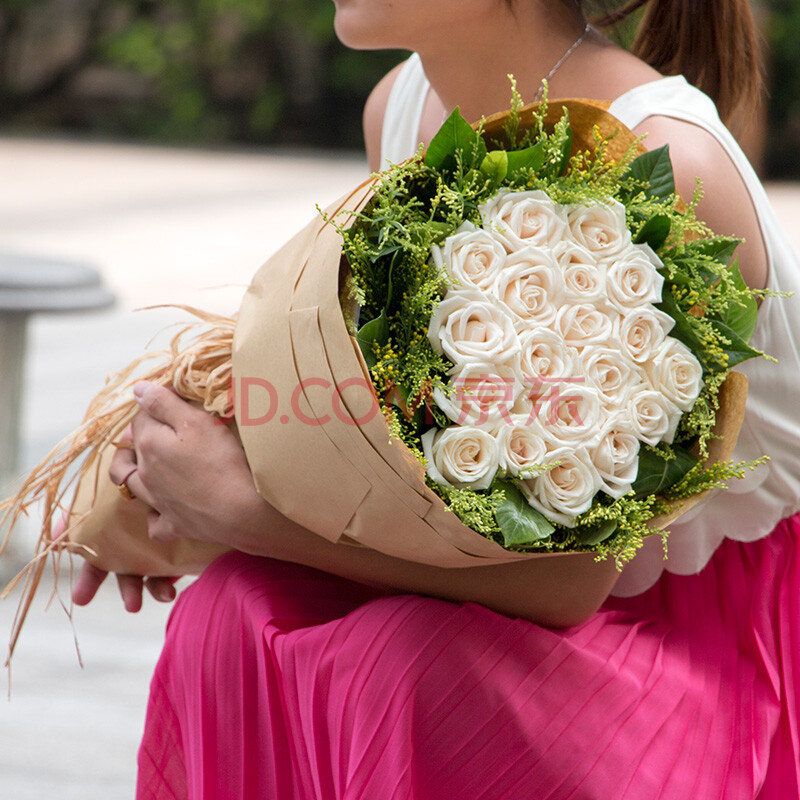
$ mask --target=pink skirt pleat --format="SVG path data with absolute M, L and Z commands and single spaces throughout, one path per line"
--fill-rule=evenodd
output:
M 221 557 L 179 597 L 168 626 L 165 646 L 154 676 L 139 761 L 138 800 L 402 800 L 651 800 L 655 799 L 797 800 L 800 796 L 800 699 L 796 688 L 800 647 L 800 517 L 784 521 L 770 536 L 749 545 L 726 540 L 702 574 L 685 577 L 666 573 L 650 591 L 633 598 L 612 598 L 585 625 L 554 631 L 478 607 L 407 595 L 391 596 L 306 567 L 234 553 Z

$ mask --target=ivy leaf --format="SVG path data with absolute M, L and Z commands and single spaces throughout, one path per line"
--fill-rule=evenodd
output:
M 632 488 L 638 499 L 663 492 L 683 478 L 700 460 L 685 448 L 673 444 L 674 458 L 667 458 L 658 451 L 648 448 L 641 448 L 639 455 L 639 466 L 636 480 L 633 484 Z
M 632 161 L 629 170 L 629 175 L 644 184 L 644 192 L 648 197 L 665 198 L 675 193 L 675 186 L 673 170 L 669 154 L 669 145 L 646 152 Z
M 755 298 L 744 296 L 739 300 L 730 302 L 723 316 L 721 321 L 737 335 L 743 342 L 749 342 L 756 328 L 758 307 Z M 730 266 L 730 270 L 735 287 L 740 291 L 745 292 L 747 287 L 738 267 L 738 261 L 734 261 Z
M 618 520 L 608 520 L 596 525 L 576 529 L 574 534 L 576 539 L 582 544 L 588 546 L 594 546 L 608 539 L 618 528 Z
M 504 481 L 495 481 L 491 488 L 495 490 L 501 490 L 505 496 L 504 500 L 499 504 L 496 510 L 496 519 L 502 535 L 504 546 L 509 547 L 522 547 L 534 545 L 546 539 L 555 531 L 555 527 L 539 512 L 529 505 L 519 489 L 511 483 Z
M 485 144 L 479 135 L 463 117 L 457 107 L 443 124 L 428 146 L 424 159 L 424 163 L 433 169 L 453 172 L 457 166 L 457 156 L 460 155 L 463 166 L 467 169 L 476 164 L 480 165 L 487 153 Z
M 499 186 L 505 178 L 508 172 L 509 154 L 503 150 L 495 150 L 488 153 L 484 158 L 480 166 L 480 172 L 488 178 L 495 186 Z
M 667 239 L 671 229 L 671 222 L 668 216 L 664 215 L 657 215 L 648 219 L 639 231 L 634 241 L 638 244 L 647 244 L 655 251 L 661 248 Z
M 543 167 L 545 156 L 545 151 L 544 144 L 541 142 L 533 146 L 520 150 L 508 152 L 508 173 L 512 176 L 524 169 L 529 169 L 536 173 Z
M 371 369 L 376 365 L 377 361 L 375 354 L 375 344 L 382 346 L 387 345 L 389 338 L 389 330 L 388 321 L 384 310 L 380 316 L 364 324 L 358 331 L 356 335 L 356 339 L 369 369 Z

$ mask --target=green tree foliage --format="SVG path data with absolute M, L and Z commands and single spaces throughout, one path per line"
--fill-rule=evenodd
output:
M 797 47 L 800 40 L 800 4 L 795 0 L 771 0 L 767 5 L 765 33 L 769 48 L 768 70 L 769 98 L 768 113 L 767 174 L 785 177 L 800 177 L 800 161 L 797 156 L 800 146 L 800 52 Z
M 82 46 L 69 58 L 53 61 L 48 78 L 27 86 L 15 79 L 22 65 L 13 61 L 24 49 L 27 28 L 41 28 L 41 14 L 61 0 L 0 0 L 0 120 L 51 123 L 68 96 L 70 109 L 61 122 L 71 126 L 113 134 L 182 141 L 223 142 L 285 142 L 360 147 L 360 114 L 367 94 L 376 81 L 404 56 L 400 53 L 355 53 L 338 44 L 333 31 L 333 4 L 328 0 L 84 0 L 80 15 L 70 22 L 74 39 L 82 39 Z M 117 100 L 108 96 L 86 102 L 79 91 L 99 73 L 113 75 L 116 86 L 130 85 Z

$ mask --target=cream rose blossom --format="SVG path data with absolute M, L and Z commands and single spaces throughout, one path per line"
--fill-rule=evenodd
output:
M 639 244 L 631 244 L 614 259 L 607 262 L 606 285 L 609 302 L 621 311 L 643 305 L 661 302 L 664 278 L 657 270 L 664 265 L 649 245 Z
M 530 395 L 530 400 L 538 412 L 537 416 L 543 427 L 545 435 L 552 446 L 558 448 L 564 446 L 593 446 L 597 441 L 604 407 L 597 389 L 586 384 L 584 376 L 574 376 L 561 381 L 541 385 L 539 398 Z
M 454 367 L 450 372 L 451 380 L 446 388 L 435 387 L 432 394 L 435 404 L 456 424 L 488 428 L 495 427 L 504 421 L 510 424 L 510 415 L 516 399 L 523 390 L 523 385 L 516 370 L 507 365 L 475 364 L 464 367 Z
M 609 258 L 623 251 L 632 241 L 626 221 L 625 207 L 617 201 L 613 200 L 606 204 L 599 203 L 588 206 L 580 205 L 570 207 L 568 214 L 569 228 L 576 242 L 599 259 Z
M 652 389 L 641 389 L 632 393 L 626 404 L 627 416 L 632 429 L 637 438 L 649 445 L 656 445 L 660 440 L 671 444 L 681 416 L 681 410 L 660 392 Z
M 440 484 L 458 488 L 485 489 L 489 487 L 498 468 L 497 445 L 495 437 L 490 433 L 479 428 L 455 426 L 440 431 L 433 428 L 421 436 L 423 451 L 427 464 L 427 471 L 432 480 Z
M 664 394 L 683 412 L 690 411 L 703 388 L 702 367 L 691 351 L 683 343 L 672 337 L 668 337 L 654 355 L 652 361 L 645 365 L 645 369 L 654 388 Z
M 614 324 L 614 337 L 623 351 L 635 362 L 642 364 L 650 360 L 663 343 L 667 335 L 674 325 L 674 321 L 671 317 L 652 306 L 648 305 L 631 310 L 623 316 L 616 318 Z
M 641 443 L 630 430 L 626 430 L 622 418 L 617 423 L 613 422 L 603 431 L 598 444 L 589 454 L 603 482 L 602 490 L 611 497 L 618 498 L 630 491 L 638 472 L 638 457 Z
M 594 497 L 602 485 L 602 480 L 586 449 L 582 448 L 574 449 L 565 448 L 549 452 L 547 460 L 560 462 L 540 476 L 521 482 L 520 487 L 530 505 L 538 510 L 551 520 L 567 527 L 574 527 L 574 521 L 577 516 L 590 508 Z
M 455 287 L 450 289 L 435 311 L 429 324 L 428 337 L 432 347 L 437 353 L 443 353 L 455 364 L 461 366 L 477 363 L 504 363 L 516 355 L 520 348 L 518 337 L 515 331 L 511 314 L 491 298 L 474 288 Z
M 541 424 L 536 420 L 531 421 L 526 416 L 514 414 L 510 419 L 497 427 L 495 433 L 498 445 L 498 460 L 501 469 L 511 476 L 518 476 L 531 477 L 531 473 L 539 466 L 548 462 L 548 448 Z
M 454 284 L 465 286 L 473 286 L 484 289 L 488 288 L 494 281 L 502 268 L 507 254 L 501 242 L 487 230 L 476 228 L 472 223 L 464 222 L 455 233 L 446 239 L 443 246 L 434 245 L 432 249 L 433 261 L 440 269 L 444 269 Z
M 613 409 L 621 408 L 632 391 L 640 387 L 649 388 L 649 382 L 645 371 L 619 349 L 606 345 L 584 347 L 580 354 L 581 367 L 589 382 L 597 388 L 605 405 Z
M 572 375 L 575 368 L 576 350 L 568 345 L 557 331 L 550 328 L 534 327 L 522 332 L 519 337 L 520 346 L 519 361 L 519 370 L 523 383 L 530 388 L 543 381 L 561 380 Z
M 478 207 L 485 227 L 495 232 L 504 244 L 508 252 L 512 253 L 526 246 L 553 248 L 567 234 L 567 215 L 564 207 L 553 203 L 542 190 L 517 192 L 501 191 L 486 203 Z
M 598 261 L 590 252 L 573 241 L 563 241 L 553 251 L 562 273 L 565 287 L 564 299 L 571 303 L 587 303 L 600 304 L 606 300 L 606 267 L 604 263 Z
M 564 295 L 564 285 L 562 276 L 556 260 L 546 251 L 531 247 L 526 247 L 507 257 L 502 270 L 496 277 L 491 289 L 491 294 L 503 303 L 515 317 L 517 328 L 522 329 L 532 324 L 549 325 L 555 319 L 557 308 L 561 305 Z
M 611 337 L 613 330 L 613 318 L 606 311 L 602 311 L 591 304 L 577 304 L 563 306 L 558 312 L 556 318 L 556 327 L 568 345 L 578 348 L 589 345 L 606 343 Z

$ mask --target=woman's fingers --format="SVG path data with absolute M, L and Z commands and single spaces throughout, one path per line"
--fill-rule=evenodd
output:
M 149 577 L 145 579 L 144 584 L 151 595 L 154 599 L 160 602 L 170 602 L 174 600 L 177 594 L 174 584 L 178 579 L 177 577 Z
M 75 604 L 81 606 L 87 605 L 93 599 L 108 573 L 88 562 L 83 562 L 72 590 L 72 599 Z
M 139 381 L 134 385 L 133 394 L 140 408 L 146 416 L 157 422 L 167 426 L 178 432 L 186 425 L 187 416 L 197 410 L 171 390 L 157 384 L 145 381 Z M 138 433 L 137 428 L 147 421 L 139 418 L 143 415 L 138 415 L 134 419 L 134 433 Z
M 133 613 L 137 612 L 142 608 L 143 592 L 143 586 L 144 580 L 141 576 L 117 574 L 117 578 L 118 586 L 126 611 Z

